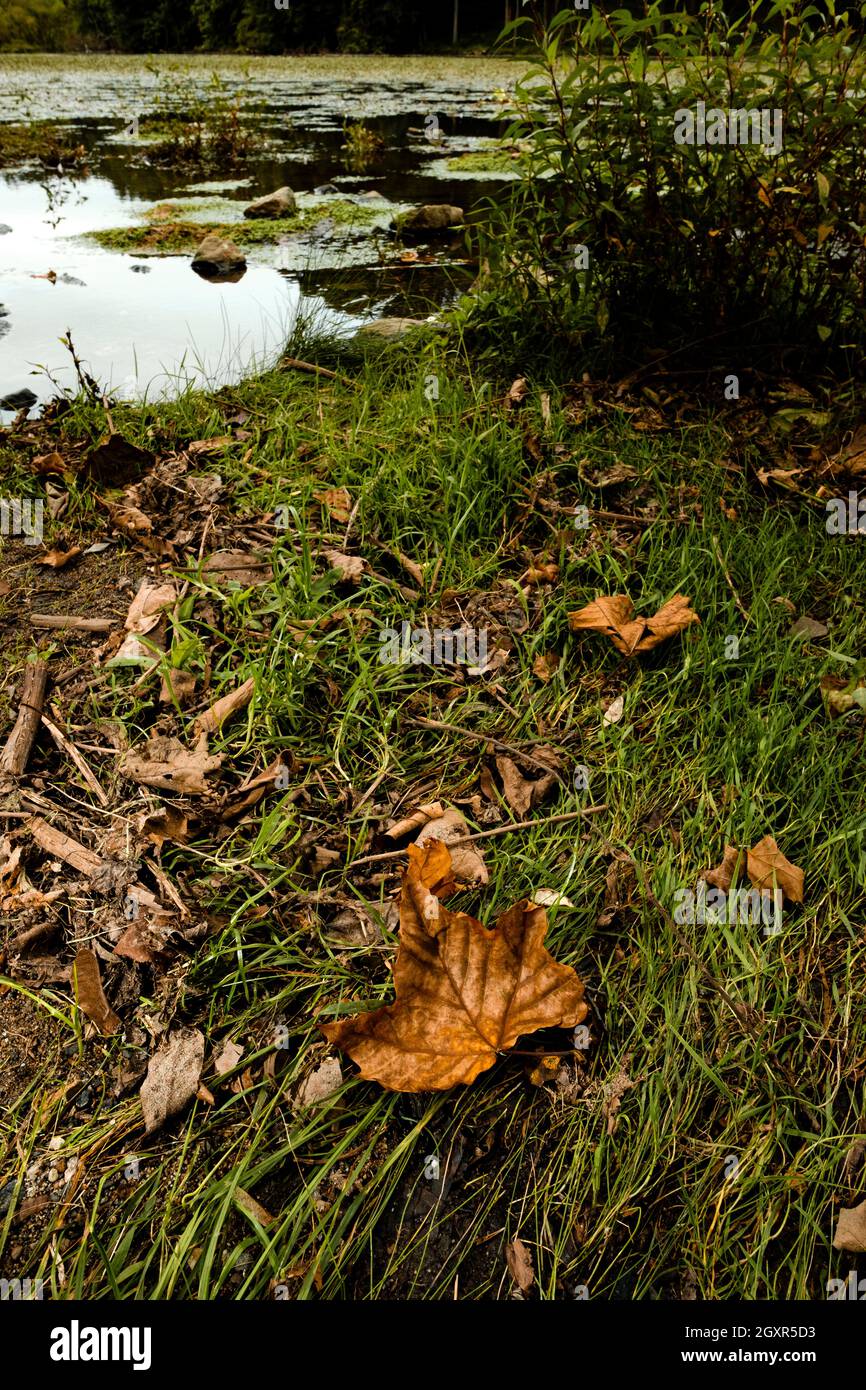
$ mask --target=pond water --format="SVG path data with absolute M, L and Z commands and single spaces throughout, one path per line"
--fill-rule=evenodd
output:
M 74 367 L 60 339 L 68 331 L 85 366 L 103 387 L 128 398 L 173 393 L 190 383 L 214 387 L 237 379 L 276 359 L 299 317 L 347 335 L 372 318 L 396 315 L 427 316 L 449 302 L 471 278 L 460 237 L 402 258 L 387 228 L 395 213 L 422 202 L 450 203 L 469 209 L 507 178 L 452 166 L 455 158 L 490 146 L 507 127 L 508 95 L 521 71 L 516 63 L 482 58 L 171 58 L 7 56 L 0 58 L 0 122 L 55 121 L 63 137 L 87 152 L 71 169 L 48 169 L 36 160 L 0 171 L 0 397 L 29 388 L 40 402 L 75 384 Z M 213 283 L 192 272 L 190 255 L 108 250 L 89 237 L 93 231 L 141 225 L 156 206 L 171 201 L 178 219 L 231 224 L 251 199 L 288 184 L 307 216 L 303 231 L 246 249 L 248 270 L 237 283 Z M 136 124 L 151 114 L 192 112 L 215 95 L 258 130 L 251 156 L 219 166 L 156 165 Z M 357 120 L 375 132 L 382 144 L 364 164 L 349 164 L 344 125 Z M 346 216 L 347 203 L 358 208 L 358 221 Z

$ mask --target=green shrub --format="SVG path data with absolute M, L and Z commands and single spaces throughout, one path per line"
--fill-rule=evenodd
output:
M 620 9 L 607 13 L 594 3 L 589 13 L 562 10 L 545 30 L 537 16 L 518 19 L 502 36 L 532 35 L 536 60 L 517 88 L 517 114 L 506 137 L 528 147 L 523 178 L 506 204 L 489 210 L 479 239 L 485 270 L 469 326 L 507 336 L 509 317 L 540 344 L 552 341 L 612 364 L 701 342 L 712 355 L 763 358 L 778 352 L 814 362 L 857 352 L 864 344 L 864 278 L 866 55 L 862 34 L 848 16 L 829 17 L 799 0 L 751 0 L 736 20 L 711 3 L 692 16 L 652 2 L 639 17 Z M 687 112 L 697 115 L 705 103 L 705 139 L 724 133 L 712 110 L 724 111 L 726 143 L 687 143 Z M 736 112 L 767 112 L 767 124 L 760 128 Z

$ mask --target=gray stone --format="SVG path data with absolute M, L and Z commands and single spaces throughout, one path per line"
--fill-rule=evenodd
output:
M 244 217 L 249 218 L 267 218 L 274 219 L 286 217 L 294 213 L 297 208 L 296 200 L 292 191 L 287 185 L 275 191 L 255 200 L 244 209 Z
M 37 401 L 37 396 L 26 387 L 16 392 L 11 393 L 0 398 L 0 409 L 15 411 L 31 408 Z
M 443 233 L 463 225 L 463 209 L 452 205 L 440 204 L 422 205 L 395 219 L 393 224 L 400 233 L 412 235 L 422 235 L 426 233 Z
M 208 234 L 202 241 L 198 248 L 192 263 L 193 269 L 205 278 L 217 280 L 240 279 L 246 269 L 246 258 L 244 252 L 230 240 L 214 234 Z
M 359 328 L 356 336 L 380 338 L 389 341 L 395 341 L 404 337 L 415 328 L 424 326 L 424 320 L 401 317 L 387 317 L 366 324 Z

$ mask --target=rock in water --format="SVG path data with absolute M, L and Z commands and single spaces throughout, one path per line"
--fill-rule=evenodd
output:
M 199 246 L 192 263 L 192 268 L 200 275 L 210 280 L 227 281 L 235 281 L 240 279 L 246 270 L 246 256 L 232 241 L 214 234 L 208 234 Z
M 12 227 L 6 224 L 0 224 L 0 235 L 8 234 L 13 231 Z
M 452 205 L 442 204 L 422 205 L 395 219 L 392 225 L 405 235 L 422 235 L 426 233 L 446 232 L 462 225 L 464 216 L 463 209 Z
M 249 218 L 268 218 L 273 219 L 286 217 L 294 213 L 297 208 L 296 200 L 292 191 L 287 185 L 275 191 L 255 200 L 244 209 L 244 217 Z
M 425 321 L 411 318 L 399 317 L 389 317 L 373 321 L 360 327 L 355 336 L 362 337 L 380 338 L 387 341 L 395 341 L 404 337 L 415 328 L 424 326 Z
M 0 398 L 0 409 L 15 411 L 31 408 L 37 401 L 36 395 L 26 387 L 19 391 L 11 393 Z

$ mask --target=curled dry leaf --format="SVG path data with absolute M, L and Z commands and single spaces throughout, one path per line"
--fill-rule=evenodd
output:
M 344 1083 L 339 1058 L 327 1058 L 306 1077 L 296 1092 L 293 1108 L 297 1110 L 327 1098 Z
M 101 1034 L 108 1035 L 115 1033 L 121 1026 L 121 1020 L 110 1007 L 103 991 L 98 960 L 95 952 L 82 947 L 77 953 L 74 968 L 75 993 L 79 1008 L 94 1024 Z
M 552 680 L 560 664 L 561 657 L 553 651 L 535 656 L 532 667 L 534 675 L 546 683 Z
M 244 1047 L 236 1044 L 231 1040 L 227 1038 L 214 1062 L 214 1067 L 218 1075 L 223 1075 L 238 1065 L 245 1051 Z
M 177 590 L 171 582 L 156 586 L 144 581 L 140 586 L 133 599 L 124 622 L 125 629 L 129 632 L 141 635 L 152 631 L 160 622 L 164 609 L 172 606 L 177 600 Z
M 363 558 L 348 555 L 335 549 L 325 549 L 323 553 L 330 568 L 339 574 L 341 581 L 354 584 L 358 584 L 364 572 L 365 564 Z
M 151 1133 L 160 1128 L 168 1118 L 183 1109 L 198 1092 L 204 1058 L 205 1040 L 202 1032 L 194 1028 L 179 1028 L 170 1035 L 150 1059 L 146 1077 L 140 1093 L 146 1133 Z
M 352 506 L 351 496 L 346 488 L 332 488 L 318 491 L 314 495 L 314 499 L 319 502 L 325 507 L 336 522 L 345 523 L 349 522 Z
M 503 785 L 503 790 L 507 803 L 521 819 L 525 818 L 530 810 L 541 803 L 556 783 L 556 775 L 554 771 L 530 778 L 522 773 L 513 759 L 503 754 L 497 754 L 495 760 Z
M 512 1278 L 522 1292 L 527 1292 L 533 1285 L 535 1278 L 531 1253 L 523 1241 L 517 1238 L 507 1244 L 505 1248 L 506 1260 L 509 1272 Z
M 624 696 L 620 695 L 613 700 L 605 709 L 603 715 L 603 725 L 609 725 L 616 724 L 621 721 L 624 713 Z
M 470 833 L 465 819 L 458 810 L 452 808 L 444 811 L 442 815 L 427 822 L 416 838 L 416 846 L 422 847 L 432 840 L 440 841 L 451 848 L 450 863 L 454 881 L 465 886 L 479 886 L 489 882 L 489 874 L 481 852 L 468 842 L 460 843 Z M 441 895 L 445 896 L 447 891 L 454 891 L 453 887 L 449 890 L 443 889 Z
M 562 892 L 546 888 L 539 888 L 533 892 L 532 900 L 536 905 L 546 907 L 556 907 L 575 908 L 574 903 Z
M 73 559 L 81 554 L 81 547 L 74 545 L 67 550 L 63 550 L 58 547 L 51 548 L 43 555 L 38 557 L 36 563 L 55 569 L 62 569 Z
M 630 656 L 651 650 L 658 644 L 700 620 L 690 606 L 690 598 L 677 594 L 651 618 L 634 617 L 634 607 L 630 598 L 625 595 L 601 596 L 582 609 L 569 615 L 569 625 L 573 631 L 591 630 L 605 633 L 621 653 Z
M 129 780 L 165 791 L 172 791 L 182 794 L 206 794 L 209 789 L 205 776 L 220 769 L 222 756 L 208 754 L 206 736 L 202 736 L 193 752 L 186 749 L 176 738 L 167 736 L 152 736 L 142 748 L 129 750 L 121 760 L 120 770 Z
M 445 809 L 439 801 L 420 806 L 416 811 L 409 816 L 397 822 L 384 832 L 387 839 L 396 839 L 420 829 L 430 821 L 443 817 Z
M 471 1082 L 522 1036 L 552 1026 L 573 1027 L 587 1015 L 583 985 L 572 968 L 555 962 L 543 945 L 548 923 L 544 909 L 524 900 L 501 916 L 492 931 L 464 913 L 452 914 L 430 889 L 452 873 L 451 857 L 445 845 L 433 841 L 422 850 L 409 846 L 409 864 L 403 879 L 400 903 L 400 946 L 394 970 L 396 1002 L 376 1011 L 322 1026 L 325 1036 L 351 1056 L 365 1077 L 395 1091 L 443 1090 Z
M 236 583 L 243 588 L 267 584 L 273 577 L 272 568 L 268 560 L 251 552 L 237 550 L 233 551 L 218 551 L 206 558 L 202 566 L 202 572 L 217 585 L 222 584 Z
M 707 883 L 723 891 L 727 892 L 743 867 L 742 858 L 742 853 L 736 846 L 726 845 L 724 851 L 723 860 L 716 868 L 706 871 L 703 876 Z
M 218 731 L 222 725 L 232 714 L 246 706 L 250 701 L 255 690 L 255 678 L 251 677 L 241 685 L 220 698 L 195 722 L 198 734 L 208 734 Z
M 777 887 L 782 889 L 785 897 L 791 902 L 798 903 L 803 902 L 804 882 L 804 872 L 789 862 L 781 852 L 772 836 L 767 836 L 747 852 L 747 871 L 753 888 L 771 890 Z
M 839 1210 L 833 1242 L 834 1248 L 854 1253 L 866 1253 L 866 1199 L 853 1208 L 843 1208 Z

